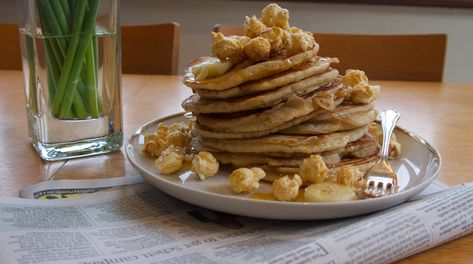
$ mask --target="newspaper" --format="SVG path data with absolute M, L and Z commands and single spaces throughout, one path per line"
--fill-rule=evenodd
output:
M 75 180 L 64 180 L 44 181 L 30 186 L 20 191 L 20 197 L 30 199 L 38 199 L 42 200 L 49 199 L 58 199 L 76 197 L 86 194 L 95 193 L 101 191 L 113 190 L 127 185 L 141 183 L 145 182 L 144 178 L 139 175 L 131 175 L 129 176 L 110 178 L 91 179 Z
M 78 198 L 47 200 L 38 200 L 15 198 L 1 198 L 0 203 L 0 263 L 66 263 L 87 264 L 136 263 L 271 263 L 390 263 L 470 233 L 473 229 L 473 183 L 463 184 L 390 209 L 364 216 L 338 220 L 314 221 L 274 221 L 235 216 L 211 211 L 179 201 L 145 183 L 131 185 L 114 190 L 84 195 Z

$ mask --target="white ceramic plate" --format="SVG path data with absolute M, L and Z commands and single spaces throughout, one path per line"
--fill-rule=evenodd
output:
M 396 134 L 402 146 L 402 154 L 400 158 L 391 162 L 398 176 L 399 193 L 384 197 L 345 202 L 325 203 L 285 202 L 250 199 L 248 195 L 238 195 L 233 193 L 226 177 L 232 172 L 220 169 L 219 174 L 204 181 L 200 181 L 197 176 L 187 170 L 173 175 L 159 175 L 154 166 L 154 160 L 141 154 L 145 134 L 153 133 L 157 124 L 161 122 L 168 124 L 185 121 L 184 112 L 150 122 L 137 129 L 133 135 L 127 140 L 126 147 L 127 156 L 132 165 L 137 169 L 146 180 L 162 191 L 178 199 L 206 208 L 233 214 L 262 218 L 300 220 L 339 218 L 364 214 L 392 207 L 405 201 L 425 188 L 437 177 L 441 166 L 441 158 L 439 152 L 431 145 L 420 137 L 400 128 L 396 128 Z M 257 192 L 271 192 L 271 185 L 263 182 Z

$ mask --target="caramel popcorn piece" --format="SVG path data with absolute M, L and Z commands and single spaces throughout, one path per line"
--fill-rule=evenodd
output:
M 228 60 L 235 64 L 241 61 L 245 58 L 244 48 L 246 44 L 250 41 L 250 38 L 246 36 L 225 36 L 221 33 L 212 32 L 212 56 L 217 57 L 222 61 L 226 61 Z
M 302 52 L 312 49 L 316 43 L 312 33 L 304 31 L 300 30 L 302 31 L 293 32 L 290 36 L 290 40 L 286 48 L 286 56 L 291 56 L 296 54 Z
M 159 158 L 156 160 L 155 164 L 157 169 L 159 173 L 164 174 L 171 174 L 178 171 L 181 167 L 183 163 L 185 155 L 184 150 L 183 148 L 176 146 L 171 145 L 165 149 L 161 154 Z
M 274 181 L 272 185 L 273 189 L 273 194 L 278 200 L 283 201 L 288 201 L 297 197 L 299 192 L 299 189 L 302 184 L 302 181 L 299 175 L 296 174 L 291 178 L 287 175 L 278 179 Z
M 289 21 L 289 11 L 286 9 L 281 8 L 279 5 L 273 3 L 268 5 L 262 10 L 261 16 L 261 20 L 266 26 L 271 27 L 278 27 L 288 31 L 290 30 Z
M 368 79 L 364 71 L 350 69 L 346 71 L 344 76 L 342 76 L 341 81 L 343 83 L 347 85 L 349 85 L 353 87 L 358 85 L 367 84 L 368 84 Z
M 349 165 L 336 169 L 336 177 L 337 183 L 343 185 L 348 186 L 354 189 L 355 190 L 362 186 L 363 182 L 363 173 L 357 168 L 353 166 Z
M 144 144 L 143 153 L 144 153 L 152 157 L 159 157 L 164 150 L 168 146 L 165 140 L 163 140 L 156 134 L 146 134 L 144 138 Z
M 378 96 L 380 92 L 380 87 L 373 85 L 369 85 L 367 76 L 363 71 L 350 69 L 346 71 L 345 75 L 341 77 L 341 82 L 347 85 L 351 85 L 353 89 L 350 96 L 350 100 L 355 103 L 364 104 L 368 104 L 374 101 Z
M 195 156 L 192 162 L 192 169 L 198 176 L 202 181 L 209 177 L 214 176 L 218 171 L 219 167 L 219 163 L 211 153 L 206 151 L 200 151 L 197 156 Z
M 169 145 L 173 145 L 185 148 L 187 147 L 190 141 L 190 135 L 187 133 L 180 131 L 176 130 L 171 132 L 167 135 L 166 140 Z
M 267 39 L 270 42 L 271 46 L 271 53 L 273 54 L 277 54 L 286 49 L 288 42 L 290 38 L 290 33 L 278 27 L 271 27 L 266 30 L 262 32 L 260 36 Z
M 297 27 L 294 26 L 290 28 L 290 32 L 293 33 L 298 33 L 303 32 L 303 30 Z
M 328 169 L 327 168 L 325 163 L 323 159 L 320 155 L 312 155 L 308 158 L 304 159 L 302 163 L 299 168 L 299 173 L 304 181 L 308 181 L 314 183 L 319 183 L 324 182 L 324 181 L 327 176 Z
M 372 102 L 379 96 L 380 92 L 380 87 L 376 85 L 368 85 L 364 84 L 366 85 L 358 85 L 354 87 L 350 96 L 350 100 L 354 103 L 359 104 L 368 104 Z
M 160 122 L 156 128 L 156 132 L 152 134 L 146 134 L 144 138 L 144 144 L 143 153 L 151 157 L 159 157 L 166 148 L 171 145 L 175 145 L 183 148 L 187 147 L 189 143 L 191 138 L 190 133 L 190 124 L 180 123 L 175 123 L 168 126 Z
M 268 28 L 266 25 L 256 18 L 256 16 L 251 16 L 253 17 L 246 17 L 244 24 L 244 29 L 245 35 L 251 38 L 255 38 L 259 36 L 262 32 Z
M 270 55 L 271 45 L 269 41 L 265 38 L 261 37 L 257 37 L 253 39 L 252 39 L 246 44 L 245 48 L 245 52 L 248 57 L 249 58 L 255 62 L 262 61 L 269 59 Z
M 157 127 L 156 128 L 156 134 L 159 135 L 160 138 L 164 140 L 169 132 L 170 128 L 171 127 L 167 126 L 163 123 L 159 123 Z
M 229 178 L 232 188 L 235 193 L 251 192 L 259 188 L 259 180 L 265 177 L 265 172 L 260 168 L 255 167 L 250 169 L 246 168 L 240 168 L 233 171 Z

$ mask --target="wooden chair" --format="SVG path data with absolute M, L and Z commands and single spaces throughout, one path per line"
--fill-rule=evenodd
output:
M 320 46 L 319 56 L 325 56 L 336 57 L 340 59 L 340 63 L 332 66 L 338 69 L 342 74 L 348 69 L 359 69 L 365 71 L 369 79 L 390 80 L 417 81 L 431 81 L 440 82 L 443 78 L 443 74 L 447 36 L 443 34 L 413 35 L 367 35 L 313 33 Z M 221 32 L 226 35 L 243 35 L 243 28 L 229 25 L 217 25 L 213 28 L 215 32 Z
M 168 23 L 166 24 L 127 26 L 122 26 L 122 69 L 123 73 L 141 74 L 155 74 L 176 75 L 178 70 L 178 59 L 180 40 L 180 26 L 176 23 Z
M 227 36 L 234 35 L 244 35 L 244 29 L 240 26 L 230 25 L 220 24 L 216 24 L 213 29 L 214 32 L 220 32 Z
M 173 75 L 177 74 L 180 34 L 180 26 L 176 23 L 167 23 L 169 24 L 126 26 L 122 26 L 122 73 L 143 74 L 158 74 Z M 21 64 L 20 49 L 17 24 L 0 24 L 0 32 L 2 36 L 0 43 L 0 69 L 11 70 L 22 70 Z
M 5 70 L 22 70 L 21 59 L 20 45 L 18 33 L 18 28 L 16 24 L 0 24 L 0 32 L 1 36 L 0 45 L 0 69 Z

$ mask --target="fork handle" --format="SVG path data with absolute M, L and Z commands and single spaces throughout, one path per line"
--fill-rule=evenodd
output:
M 380 113 L 382 129 L 383 133 L 383 139 L 381 151 L 381 159 L 386 160 L 388 159 L 389 151 L 390 140 L 395 127 L 399 119 L 400 115 L 398 112 L 392 109 L 386 109 L 386 110 Z

